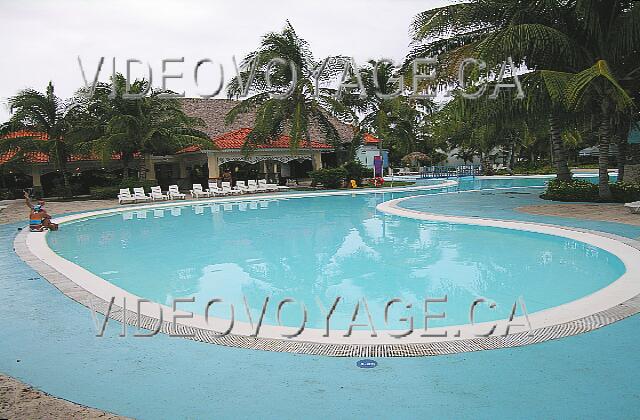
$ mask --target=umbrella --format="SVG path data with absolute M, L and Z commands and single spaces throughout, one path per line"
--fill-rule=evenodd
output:
M 401 160 L 404 164 L 408 164 L 412 166 L 415 166 L 417 162 L 428 162 L 432 159 L 426 154 L 421 152 L 413 152 L 404 156 Z

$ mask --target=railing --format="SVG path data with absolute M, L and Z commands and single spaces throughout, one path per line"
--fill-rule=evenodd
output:
M 424 179 L 435 178 L 449 178 L 454 177 L 477 176 L 481 174 L 481 165 L 461 165 L 459 166 L 440 166 L 426 167 L 420 174 L 420 178 Z

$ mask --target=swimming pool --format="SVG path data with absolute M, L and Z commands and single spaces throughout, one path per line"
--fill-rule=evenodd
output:
M 507 318 L 514 303 L 521 297 L 530 313 L 558 306 L 590 294 L 610 284 L 626 272 L 621 260 L 607 251 L 581 241 L 553 235 L 494 227 L 409 219 L 376 211 L 377 204 L 401 197 L 445 192 L 449 189 L 417 192 L 294 198 L 277 198 L 219 203 L 191 203 L 179 206 L 103 215 L 66 224 L 60 234 L 47 236 L 49 245 L 57 254 L 134 295 L 170 306 L 174 299 L 192 297 L 196 302 L 180 302 L 180 308 L 200 315 L 211 298 L 221 298 L 235 306 L 234 317 L 239 321 L 248 321 L 247 306 L 253 320 L 258 319 L 266 297 L 271 299 L 263 318 L 266 325 L 276 325 L 277 303 L 287 298 L 294 298 L 298 307 L 303 303 L 308 311 L 307 328 L 324 328 L 326 311 L 340 297 L 331 318 L 331 329 L 344 330 L 351 324 L 355 306 L 365 298 L 370 320 L 377 330 L 405 328 L 399 318 L 413 316 L 419 329 L 425 312 L 424 299 L 448 299 L 433 306 L 432 312 L 446 314 L 446 318 L 429 320 L 431 327 L 470 323 L 470 307 L 477 298 L 484 298 L 495 307 L 475 314 L 479 322 Z M 545 180 L 538 178 L 512 179 L 464 179 L 454 189 L 462 190 L 540 186 Z M 301 310 L 293 306 L 281 312 L 282 325 L 300 326 Z M 395 305 L 385 322 L 385 305 L 392 299 L 400 299 L 403 305 Z M 229 310 L 220 309 L 211 315 L 229 319 Z M 357 323 L 368 320 L 361 307 Z

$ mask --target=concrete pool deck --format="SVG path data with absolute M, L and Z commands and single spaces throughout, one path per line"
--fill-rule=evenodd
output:
M 131 340 L 118 338 L 119 327 L 110 324 L 105 339 L 96 338 L 85 308 L 72 303 L 17 259 L 10 246 L 17 225 L 0 227 L 3 276 L 0 280 L 0 287 L 9 298 L 0 311 L 0 340 L 11 345 L 0 350 L 0 370 L 55 395 L 125 415 L 146 418 L 233 416 L 239 417 L 256 416 L 292 417 L 361 416 L 387 418 L 391 416 L 490 417 L 630 417 L 639 409 L 640 364 L 636 350 L 640 320 L 635 316 L 590 333 L 525 347 L 427 358 L 380 359 L 377 369 L 357 369 L 352 358 L 334 359 L 225 348 L 165 337 Z M 640 236 L 640 228 L 616 223 L 585 221 L 519 213 L 515 208 L 535 202 L 535 191 L 530 194 L 477 195 L 475 207 L 460 202 L 461 196 L 430 196 L 429 211 L 467 212 L 511 219 L 520 217 L 544 223 L 571 224 L 633 238 Z M 385 389 L 386 399 L 376 397 L 378 389 Z M 264 384 L 261 389 L 250 384 Z

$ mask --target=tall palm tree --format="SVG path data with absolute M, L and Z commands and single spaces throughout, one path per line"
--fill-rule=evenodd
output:
M 365 91 L 363 96 L 350 96 L 342 98 L 342 103 L 360 117 L 354 142 L 358 143 L 366 132 L 376 136 L 381 140 L 378 144 L 381 156 L 383 148 L 388 148 L 391 155 L 395 155 L 397 159 L 412 152 L 419 151 L 427 153 L 433 152 L 433 148 L 428 141 L 425 128 L 428 115 L 432 113 L 434 106 L 433 101 L 425 99 L 410 99 L 406 94 L 401 78 L 401 69 L 390 62 L 370 60 L 368 64 L 357 69 Z M 355 76 L 349 83 L 356 83 Z
M 247 152 L 257 145 L 266 143 L 287 131 L 290 137 L 290 146 L 294 149 L 311 140 L 310 127 L 314 122 L 321 129 L 328 142 L 337 146 L 341 140 L 338 131 L 329 115 L 337 116 L 346 121 L 354 120 L 350 110 L 337 100 L 333 89 L 321 87 L 320 82 L 326 83 L 337 75 L 344 66 L 341 60 L 335 57 L 329 57 L 320 62 L 315 60 L 307 42 L 298 36 L 288 20 L 282 32 L 271 32 L 263 36 L 259 48 L 248 54 L 243 60 L 241 65 L 247 69 L 231 80 L 227 88 L 229 98 L 240 97 L 246 93 L 250 95 L 229 111 L 226 117 L 226 122 L 231 123 L 241 114 L 256 110 L 256 118 L 254 126 L 243 148 Z M 269 65 L 273 58 L 282 59 L 292 64 L 295 71 L 295 77 L 290 65 Z M 314 71 L 322 70 L 319 77 L 314 76 Z M 255 77 L 250 81 L 252 70 Z
M 70 194 L 69 181 L 66 171 L 66 167 L 70 151 L 69 134 L 73 131 L 68 116 L 73 105 L 63 101 L 55 95 L 53 83 L 50 81 L 44 93 L 31 89 L 24 89 L 8 100 L 9 106 L 12 113 L 9 120 L 0 127 L 0 133 L 4 135 L 14 132 L 24 133 L 24 135 L 4 137 L 0 142 L 0 153 L 11 151 L 17 152 L 17 156 L 23 156 L 29 152 L 46 152 L 55 167 L 62 174 L 65 195 Z M 46 136 L 46 141 L 42 139 L 42 135 Z
M 566 13 L 566 1 L 542 0 L 474 0 L 469 2 L 456 4 L 428 10 L 416 16 L 412 25 L 414 47 L 407 60 L 424 56 L 438 56 L 441 64 L 438 72 L 441 76 L 439 82 L 451 85 L 457 84 L 458 71 L 463 59 L 471 57 L 484 59 L 488 64 L 490 70 L 510 56 L 516 65 L 526 64 L 529 69 L 546 68 L 564 69 L 574 60 L 572 39 L 556 27 Z M 558 179 L 568 180 L 571 176 L 567 163 L 567 155 L 561 140 L 562 127 L 557 126 L 560 122 L 554 115 L 552 108 L 547 108 L 549 125 Z
M 447 141 L 450 146 L 460 149 L 469 149 L 479 152 L 484 161 L 485 169 L 489 169 L 486 161 L 494 148 L 500 148 L 510 157 L 509 164 L 512 169 L 515 163 L 517 149 L 530 148 L 541 138 L 547 138 L 546 133 L 541 135 L 541 131 L 548 130 L 547 109 L 539 105 L 537 101 L 530 98 L 524 101 L 514 101 L 511 96 L 501 95 L 494 99 L 483 97 L 476 99 L 467 99 L 459 94 L 455 94 L 453 99 L 442 108 L 433 125 L 433 133 Z M 527 80 L 522 83 L 527 88 L 531 88 L 531 82 Z M 562 173 L 561 169 L 557 168 L 558 175 Z M 530 105 L 530 99 L 536 106 Z M 489 83 L 489 90 L 494 86 Z M 570 177 L 567 167 L 566 175 Z
M 605 201 L 611 198 L 608 170 L 610 144 L 617 141 L 616 137 L 626 142 L 635 108 L 634 98 L 640 88 L 640 58 L 638 54 L 640 47 L 640 3 L 628 0 L 609 0 L 605 1 L 585 0 L 576 0 L 570 3 L 571 14 L 569 18 L 570 24 L 566 25 L 566 33 L 581 47 L 578 52 L 576 64 L 572 70 L 554 71 L 550 69 L 543 72 L 549 91 L 558 102 L 562 102 L 575 111 L 593 116 L 598 126 L 599 172 L 599 197 Z M 619 156 L 619 160 L 624 160 L 625 156 Z
M 475 0 L 470 2 L 424 13 L 415 20 L 416 40 L 435 35 L 439 38 L 418 46 L 415 53 L 419 53 L 421 48 L 427 51 L 439 51 L 453 63 L 459 63 L 466 52 L 491 61 L 509 55 L 532 70 L 545 70 L 545 82 L 549 93 L 557 103 L 568 106 L 571 111 L 596 114 L 600 133 L 599 137 L 600 197 L 605 200 L 611 197 L 607 172 L 609 145 L 612 140 L 611 123 L 624 119 L 632 105 L 630 92 L 636 92 L 640 78 L 640 65 L 637 52 L 640 47 L 640 4 L 630 0 L 556 0 L 520 1 Z M 556 113 L 557 109 L 551 108 L 550 128 L 554 142 L 559 144 Z M 564 159 L 562 152 L 555 159 Z M 447 31 L 453 31 L 450 37 Z
M 608 174 L 610 146 L 615 131 L 614 124 L 620 124 L 620 118 L 624 119 L 628 118 L 628 112 L 633 106 L 633 100 L 617 81 L 615 76 L 604 61 L 601 60 L 592 67 L 581 72 L 574 74 L 547 71 L 543 71 L 551 95 L 559 102 L 565 103 L 572 109 L 593 116 L 598 125 L 599 198 L 605 200 L 611 199 L 612 195 L 609 185 L 609 178 Z M 628 134 L 628 126 L 626 132 L 622 134 L 625 141 Z
M 126 87 L 126 79 L 120 74 L 116 74 L 111 84 L 98 84 L 92 97 L 88 97 L 84 91 L 78 97 L 83 98 L 76 114 L 78 122 L 77 126 L 82 128 L 87 138 L 77 147 L 86 152 L 98 153 L 105 160 L 109 160 L 115 154 L 120 156 L 123 166 L 123 178 L 127 178 L 130 165 L 136 155 L 143 155 L 145 160 L 151 159 L 153 154 L 164 155 L 172 153 L 191 145 L 213 147 L 207 134 L 197 128 L 204 124 L 201 120 L 187 116 L 183 111 L 178 100 L 159 96 L 163 92 L 150 89 L 147 80 L 135 80 L 130 86 L 128 91 L 133 94 L 149 93 L 134 99 L 123 97 Z

